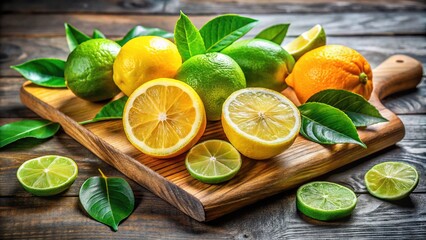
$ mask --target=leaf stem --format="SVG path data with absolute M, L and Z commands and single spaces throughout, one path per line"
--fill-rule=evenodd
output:
M 102 177 L 106 179 L 108 177 L 100 170 L 102 169 L 98 169 L 98 170 L 100 173 Z
M 89 119 L 91 120 L 87 120 L 79 122 L 80 125 L 83 125 L 94 122 L 93 119 Z

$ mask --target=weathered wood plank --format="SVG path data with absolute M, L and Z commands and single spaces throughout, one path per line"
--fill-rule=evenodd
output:
M 245 15 L 259 20 L 259 24 L 248 34 L 252 36 L 258 33 L 261 29 L 274 24 L 286 22 L 292 23 L 288 33 L 289 36 L 297 36 L 301 33 L 309 29 L 316 24 L 322 24 L 324 27 L 328 36 L 356 36 L 379 35 L 403 35 L 407 34 L 416 35 L 424 35 L 426 31 L 425 27 L 426 23 L 426 18 L 424 12 L 417 12 L 406 11 L 391 14 L 382 12 L 367 13 L 361 12 L 318 14 L 309 14 L 308 16 L 299 14 L 251 14 Z M 2 14 L 0 20 L 1 36 L 18 36 L 39 37 L 64 36 L 64 22 L 68 22 L 90 35 L 94 28 L 98 28 L 109 37 L 122 37 L 128 30 L 136 25 L 143 25 L 147 27 L 158 27 L 173 32 L 178 16 L 176 15 L 169 16 L 147 15 L 106 15 L 102 14 L 98 15 L 88 14 L 42 14 L 32 15 L 24 14 Z M 197 27 L 201 26 L 216 15 L 190 15 L 191 19 Z
M 79 0 L 68 1 L 64 0 L 58 0 L 54 1 L 48 0 L 39 0 L 35 1 L 29 0 L 15 0 L 2 3 L 2 11 L 9 13 L 84 13 L 111 13 L 109 14 L 118 13 L 126 14 L 124 13 L 160 13 L 164 12 L 165 4 L 166 0 L 105 0 L 101 1 Z M 409 6 L 406 4 L 400 3 L 396 4 L 398 9 L 402 9 Z
M 424 1 L 393 1 L 379 0 L 373 1 L 363 0 L 359 1 L 351 0 L 340 1 L 320 0 L 307 0 L 302 1 L 294 0 L 258 0 L 254 1 L 234 0 L 220 0 L 208 1 L 186 0 L 172 0 L 167 2 L 165 9 L 166 13 L 177 13 L 181 10 L 188 13 L 195 14 L 214 14 L 231 12 L 240 13 L 325 13 L 348 12 L 368 12 L 379 11 L 383 12 L 396 11 L 424 11 L 426 8 Z
M 400 36 L 396 37 L 384 36 L 370 36 L 368 37 L 328 37 L 328 44 L 340 44 L 348 46 L 360 52 L 369 62 L 373 68 L 390 56 L 396 54 L 404 54 L 412 57 L 422 62 L 424 67 L 424 73 L 426 73 L 426 36 Z M 5 77 L 11 77 L 19 76 L 21 75 L 9 67 L 15 65 L 37 58 L 53 58 L 66 59 L 69 53 L 65 37 L 39 38 L 11 37 L 4 37 L 0 39 L 0 55 L 2 58 L 0 62 L 0 76 Z M 295 37 L 290 37 L 285 40 L 284 44 L 291 41 Z
M 98 239 L 302 239 L 361 238 L 420 239 L 426 235 L 426 194 L 411 194 L 408 199 L 394 203 L 379 200 L 367 194 L 359 194 L 357 206 L 352 215 L 340 221 L 322 222 L 308 218 L 296 210 L 294 190 L 290 194 L 280 194 L 240 210 L 208 223 L 200 223 L 193 220 L 158 198 L 148 193 L 136 199 L 136 208 L 132 215 L 121 224 L 118 232 L 114 233 L 106 226 L 87 217 L 79 205 L 77 197 L 48 198 L 33 197 L 29 198 L 18 197 L 12 200 L 8 198 L 0 198 L 0 219 L 8 219 L 0 222 L 1 230 L 0 239 L 68 238 L 85 239 L 89 238 Z
M 255 1 L 251 0 L 218 0 L 208 1 L 186 0 L 126 0 L 122 1 L 118 0 L 98 1 L 79 0 L 69 1 L 58 1 L 40 0 L 36 1 L 26 0 L 14 0 L 3 3 L 3 11 L 14 13 L 71 13 L 75 12 L 86 13 L 114 13 L 118 14 L 135 13 L 179 13 L 179 9 L 193 14 L 220 13 L 226 13 L 230 12 L 243 13 L 318 13 L 351 12 L 358 11 L 363 12 L 380 11 L 384 12 L 397 11 L 421 11 L 426 9 L 424 2 L 420 0 L 409 1 L 399 0 L 390 2 L 385 0 L 370 1 L 366 0 L 359 1 L 353 0 L 338 1 L 334 0 L 306 0 L 302 2 L 295 0 L 259 0 Z

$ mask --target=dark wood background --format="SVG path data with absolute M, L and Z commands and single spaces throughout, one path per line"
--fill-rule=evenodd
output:
M 309 219 L 297 211 L 295 205 L 295 190 L 288 191 L 269 198 L 208 223 L 200 223 L 192 219 L 127 178 L 136 195 L 136 207 L 134 213 L 120 225 L 118 232 L 114 233 L 108 227 L 89 218 L 79 206 L 78 191 L 82 183 L 89 177 L 98 175 L 98 168 L 102 169 L 106 175 L 124 177 L 121 173 L 106 164 L 63 132 L 48 140 L 25 139 L 0 149 L 0 239 L 31 238 L 50 238 L 151 239 L 270 239 L 349 238 L 426 239 L 426 85 L 425 76 L 417 89 L 394 95 L 384 100 L 384 104 L 401 118 L 406 128 L 406 137 L 394 146 L 323 176 L 318 179 L 340 183 L 354 189 L 358 197 L 358 204 L 352 216 L 338 221 L 322 222 Z M 422 0 L 372 1 L 354 1 L 310 0 L 301 2 L 296 0 L 259 0 L 255 1 L 229 0 L 200 1 L 194 0 L 119 0 L 97 1 L 80 0 L 68 1 L 46 1 L 13 0 L 0 2 L 2 12 L 0 19 L 0 125 L 18 120 L 39 118 L 19 101 L 19 88 L 25 79 L 8 67 L 35 58 L 48 57 L 66 59 L 68 50 L 64 34 L 63 22 L 68 22 L 90 35 L 93 28 L 98 28 L 110 38 L 120 38 L 133 26 L 139 24 L 149 27 L 158 27 L 172 31 L 180 9 L 188 14 L 198 27 L 217 14 L 226 13 L 238 13 L 259 19 L 260 23 L 249 35 L 253 36 L 263 27 L 276 23 L 292 22 L 286 42 L 318 23 L 323 25 L 327 33 L 328 43 L 348 45 L 364 55 L 373 67 L 394 54 L 405 54 L 420 60 L 426 67 L 426 4 Z M 75 159 L 79 167 L 79 177 L 68 191 L 56 197 L 43 198 L 30 195 L 21 188 L 15 176 L 17 168 L 26 160 L 48 154 L 64 155 Z M 367 193 L 363 180 L 364 173 L 374 165 L 386 161 L 403 161 L 414 165 L 420 173 L 420 183 L 410 197 L 396 202 L 388 202 L 377 199 Z

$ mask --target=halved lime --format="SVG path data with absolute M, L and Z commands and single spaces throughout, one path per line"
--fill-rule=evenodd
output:
M 78 168 L 76 163 L 72 159 L 61 156 L 49 155 L 28 160 L 20 166 L 17 172 L 17 177 L 22 186 L 29 192 L 37 196 L 48 196 L 55 195 L 68 189 L 72 184 L 76 178 L 78 173 Z
M 304 54 L 307 52 L 319 47 L 324 46 L 326 43 L 326 35 L 324 30 L 321 25 L 318 24 L 314 26 L 314 27 L 307 31 L 303 33 L 291 42 L 284 46 L 284 49 L 293 56 L 296 61 Z
M 419 181 L 418 173 L 414 167 L 408 164 L 400 162 L 384 162 L 374 166 L 366 173 L 364 178 L 367 189 L 372 195 L 376 197 L 381 199 L 392 200 L 398 200 L 403 198 L 409 195 L 416 187 Z
M 186 156 L 185 165 L 191 176 L 200 181 L 211 184 L 215 184 L 227 181 L 234 177 L 240 169 L 242 162 L 240 154 L 230 143 L 220 140 L 208 140 L 199 144 L 198 144 L 191 149 Z
M 298 210 L 307 216 L 316 219 L 325 221 L 339 219 L 350 215 L 356 206 L 357 198 L 354 192 L 348 188 L 335 183 L 318 181 L 316 182 L 312 182 L 301 186 L 297 191 L 296 203 Z

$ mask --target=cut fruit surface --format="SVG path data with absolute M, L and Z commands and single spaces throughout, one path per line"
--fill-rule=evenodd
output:
M 324 221 L 333 220 L 348 216 L 351 214 L 355 207 L 357 202 L 357 198 L 354 192 L 348 188 L 335 183 L 318 181 L 306 184 L 302 186 L 297 190 L 296 203 L 298 210 L 307 216 L 315 219 Z
M 222 123 L 225 133 L 229 140 L 235 148 L 245 156 L 255 159 L 267 159 L 279 154 L 291 146 L 299 132 L 301 122 L 300 118 L 300 114 L 296 106 L 288 99 L 280 93 L 275 91 L 263 88 L 247 88 L 235 92 L 226 100 L 223 106 Z
M 230 143 L 220 140 L 208 140 L 193 147 L 187 154 L 185 162 L 186 167 L 192 177 L 205 183 L 215 184 L 227 181 L 234 177 L 240 169 L 242 162 L 240 154 Z
M 304 54 L 309 51 L 321 46 L 324 46 L 326 43 L 326 35 L 324 30 L 321 25 L 315 25 L 314 27 L 307 31 L 303 33 L 291 42 L 284 46 L 284 49 L 287 51 L 297 60 Z
M 167 158 L 176 156 L 186 151 L 194 145 L 202 135 L 206 127 L 206 117 L 204 107 L 200 98 L 197 94 L 189 85 L 177 80 L 165 78 L 161 78 L 155 80 L 149 81 L 138 88 L 132 93 L 127 102 L 123 114 L 123 123 L 125 132 L 128 139 L 134 146 L 144 153 L 148 155 L 160 158 Z
M 415 168 L 408 164 L 400 162 L 385 162 L 376 165 L 369 170 L 366 174 L 364 178 L 367 189 L 372 195 L 376 197 L 381 199 L 392 200 L 398 200 L 403 198 L 407 196 L 414 190 L 418 183 L 419 179 L 418 173 Z
M 78 168 L 76 163 L 72 159 L 65 157 L 52 155 L 48 155 L 28 160 L 20 166 L 17 172 L 17 177 L 22 186 L 29 192 L 38 196 L 48 196 L 55 195 L 68 189 L 76 179 L 78 174 Z

